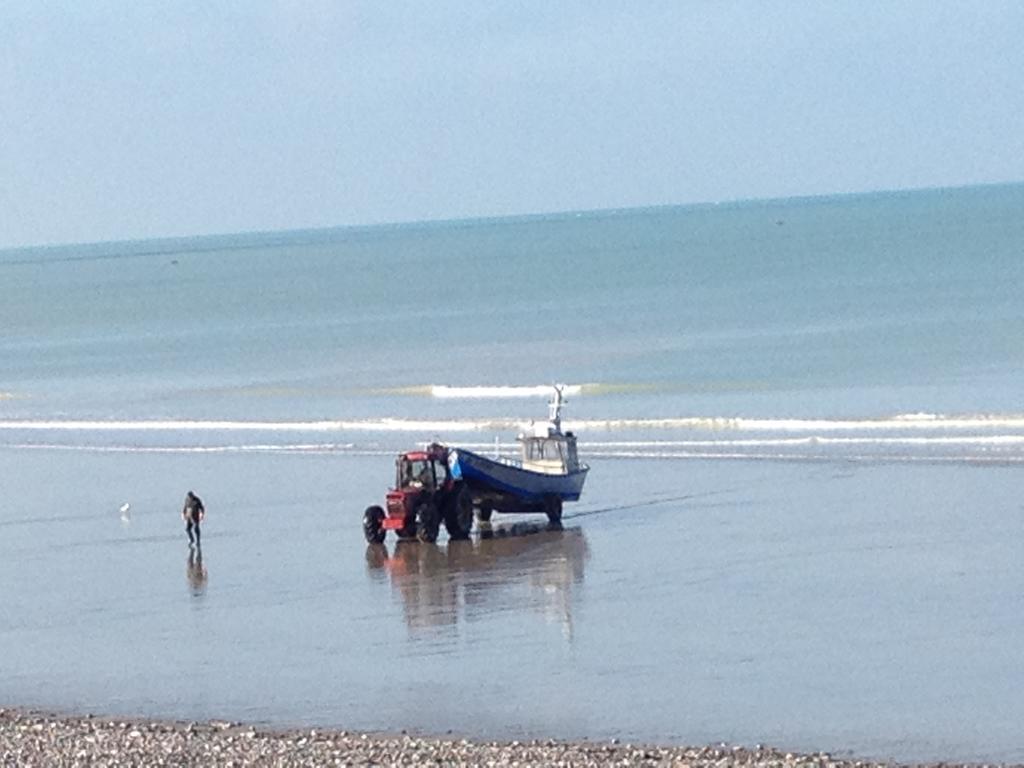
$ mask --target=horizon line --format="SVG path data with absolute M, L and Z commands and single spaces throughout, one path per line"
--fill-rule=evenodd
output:
M 146 243 L 164 243 L 211 240 L 241 237 L 261 238 L 266 237 L 334 233 L 346 231 L 361 232 L 377 229 L 410 229 L 440 227 L 456 225 L 470 226 L 478 224 L 516 223 L 540 219 L 554 219 L 574 217 L 595 217 L 674 209 L 694 209 L 778 203 L 821 201 L 884 195 L 930 193 L 1023 185 L 1024 180 L 916 187 L 871 189 L 860 191 L 792 195 L 772 197 L 731 198 L 720 200 L 683 203 L 658 203 L 589 209 L 574 209 L 430 219 L 404 220 L 385 220 L 365 223 L 329 224 L 271 230 L 250 230 L 193 234 L 172 234 L 102 240 L 66 241 L 7 246 L 0 245 L 0 255 L 20 251 L 54 250 L 78 247 L 96 247 Z

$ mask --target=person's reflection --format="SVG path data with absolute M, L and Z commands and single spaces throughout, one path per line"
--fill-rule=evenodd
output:
M 193 596 L 202 596 L 205 592 L 207 580 L 207 569 L 203 564 L 202 551 L 199 546 L 194 549 L 190 549 L 187 565 L 187 577 L 191 592 Z
M 449 541 L 447 547 L 406 541 L 398 542 L 390 556 L 385 545 L 369 545 L 366 556 L 369 578 L 376 580 L 387 574 L 393 587 L 401 596 L 407 625 L 414 629 L 456 625 L 461 617 L 472 618 L 478 615 L 535 610 L 561 624 L 571 636 L 571 609 L 574 585 L 582 581 L 588 549 L 582 530 L 575 528 L 564 530 L 526 524 L 491 529 L 477 540 Z

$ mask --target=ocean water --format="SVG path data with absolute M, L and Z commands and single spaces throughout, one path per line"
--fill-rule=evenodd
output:
M 0 470 L 6 503 L 1 510 L 0 701 L 53 708 L 188 718 L 220 717 L 494 737 L 622 738 L 644 741 L 765 743 L 901 759 L 1024 760 L 1018 725 L 1024 718 L 1021 595 L 1024 335 L 1024 184 L 976 188 L 0 251 Z M 392 478 L 394 452 L 435 439 L 511 455 L 516 433 L 545 416 L 545 389 L 556 382 L 567 384 L 566 428 L 576 431 L 591 474 L 561 533 L 509 516 L 469 542 L 367 548 L 358 525 L 364 506 L 379 502 Z M 187 549 L 177 512 L 190 487 L 209 507 L 201 562 Z

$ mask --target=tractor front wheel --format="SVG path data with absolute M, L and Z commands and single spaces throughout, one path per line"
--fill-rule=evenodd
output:
M 385 516 L 383 509 L 379 506 L 370 506 L 365 510 L 363 520 L 363 531 L 367 542 L 373 544 L 379 544 L 383 542 L 387 531 L 383 527 L 383 523 Z

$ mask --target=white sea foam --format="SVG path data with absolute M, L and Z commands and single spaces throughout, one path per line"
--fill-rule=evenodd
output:
M 264 421 L 190 420 L 110 420 L 0 420 L 0 430 L 75 431 L 115 432 L 120 431 L 185 431 L 208 432 L 224 431 L 315 432 L 369 431 L 376 432 L 463 432 L 490 429 L 504 429 L 529 424 L 528 420 L 522 422 L 505 419 L 491 420 L 423 420 L 386 418 L 373 420 L 304 421 L 300 422 L 288 421 L 276 422 Z
M 874 451 L 830 453 L 811 450 L 763 450 L 774 446 L 736 446 L 707 444 L 684 447 L 655 449 L 639 446 L 614 449 L 590 448 L 580 451 L 583 458 L 590 460 L 717 460 L 821 462 L 904 463 L 995 464 L 1014 465 L 1024 464 L 1024 456 L 1018 452 L 993 453 Z M 20 450 L 74 452 L 108 454 L 176 454 L 199 455 L 238 454 L 320 455 L 337 454 L 350 457 L 393 456 L 401 447 L 369 447 L 329 445 L 233 445 L 211 446 L 178 445 L 158 446 L 116 445 L 85 445 L 41 443 L 7 445 Z
M 173 453 L 196 454 L 261 453 L 273 453 L 324 454 L 344 452 L 353 455 L 389 455 L 395 452 L 390 450 L 358 448 L 351 444 L 268 444 L 248 445 L 242 444 L 207 446 L 185 445 L 165 445 L 145 446 L 120 444 L 108 445 L 53 443 L 21 443 L 7 446 L 21 450 L 47 450 L 94 453 L 129 453 L 156 454 Z
M 488 399 L 513 398 L 550 397 L 554 388 L 550 385 L 522 386 L 461 386 L 431 385 L 429 389 L 432 397 L 446 399 Z M 567 396 L 579 395 L 585 385 L 564 385 L 563 394 Z
M 643 418 L 564 420 L 562 426 L 583 436 L 589 433 L 646 430 L 670 431 L 812 433 L 817 434 L 871 432 L 932 432 L 980 430 L 988 432 L 995 429 L 1024 430 L 1024 414 L 992 414 L 953 416 L 915 414 L 863 420 L 828 419 L 714 417 Z M 428 419 L 387 418 L 354 420 L 279 421 L 200 420 L 0 420 L 0 430 L 79 431 L 177 431 L 362 432 L 458 433 L 490 431 L 516 431 L 529 428 L 534 420 L 499 418 L 474 419 Z
M 864 437 L 828 437 L 810 436 L 802 437 L 723 440 L 636 441 L 589 441 L 580 444 L 590 450 L 613 449 L 658 449 L 704 447 L 773 447 L 821 445 L 878 445 L 932 445 L 936 446 L 975 445 L 1024 445 L 1024 434 L 1016 435 L 990 435 L 932 436 Z
M 715 417 L 692 416 L 654 419 L 589 419 L 565 421 L 564 428 L 578 433 L 580 454 L 587 459 L 722 459 L 818 461 L 927 461 L 1024 463 L 1024 414 L 947 415 L 927 413 L 910 413 L 870 419 L 825 419 Z M 374 418 L 370 419 L 295 421 L 186 420 L 0 420 L 0 433 L 9 434 L 8 448 L 147 453 L 236 454 L 294 454 L 387 455 L 419 445 L 431 438 L 506 457 L 519 453 L 512 436 L 530 429 L 533 421 L 505 418 L 445 419 Z
M 1000 435 L 816 437 L 745 438 L 732 440 L 632 440 L 579 442 L 580 454 L 585 460 L 606 459 L 664 460 L 727 459 L 762 461 L 846 461 L 1000 463 L 1024 463 L 1024 435 Z M 397 452 L 418 446 L 421 442 L 401 435 L 389 440 L 376 439 L 365 442 L 240 442 L 205 445 L 191 444 L 183 434 L 165 444 L 98 443 L 87 434 L 76 434 L 70 439 L 45 439 L 31 442 L 17 441 L 3 447 L 26 450 L 51 450 L 71 452 L 158 454 L 297 454 L 301 455 L 330 454 L 346 456 L 392 456 Z M 503 444 L 458 441 L 458 446 L 510 458 L 518 454 L 518 446 L 510 441 Z
M 1017 414 L 1007 415 L 943 416 L 929 414 L 925 415 L 901 415 L 887 418 L 852 420 L 846 419 L 753 418 L 735 417 L 687 417 L 652 419 L 595 419 L 574 421 L 570 420 L 562 421 L 565 427 L 579 432 L 596 431 L 615 431 L 632 429 L 693 430 L 753 432 L 834 432 L 920 430 L 940 431 L 1001 428 L 1024 429 L 1024 415 Z
M 542 397 L 547 398 L 551 396 L 554 384 L 520 385 L 452 385 L 424 384 L 399 387 L 366 390 L 371 394 L 381 394 L 430 397 L 440 399 L 506 399 Z M 645 383 L 591 383 L 559 384 L 565 396 L 585 395 L 586 397 L 627 393 L 654 392 L 664 388 L 660 385 Z
M 712 450 L 695 451 L 662 451 L 658 452 L 636 451 L 596 452 L 586 454 L 588 458 L 653 460 L 695 460 L 794 461 L 817 462 L 828 462 L 832 461 L 874 463 L 939 463 L 962 464 L 1024 464 L 1024 456 L 1013 454 L 923 454 L 901 453 L 851 453 L 839 455 L 809 452 L 763 452 Z

